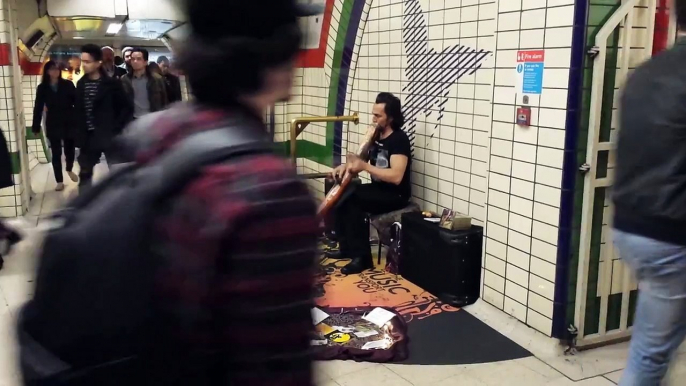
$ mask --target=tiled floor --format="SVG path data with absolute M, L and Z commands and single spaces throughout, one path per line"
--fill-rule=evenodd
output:
M 580 353 L 575 356 L 562 356 L 563 348 L 554 341 L 538 333 L 484 302 L 480 301 L 466 310 L 532 352 L 536 356 L 513 361 L 474 365 L 452 366 L 418 366 L 386 365 L 337 361 L 317 363 L 317 381 L 320 386 L 381 386 L 385 385 L 400 386 L 447 386 L 520 385 L 535 386 L 539 385 L 558 386 L 576 385 L 585 386 L 610 386 L 618 382 L 626 359 L 628 343 L 623 343 Z M 15 386 L 19 384 L 15 361 L 16 353 L 13 328 L 18 308 L 30 293 L 32 276 L 31 241 L 21 243 L 6 260 L 6 268 L 0 272 L 0 386 Z M 28 215 L 23 218 L 10 221 L 30 234 L 40 223 L 41 219 L 56 209 L 71 195 L 75 193 L 76 184 L 68 182 L 66 192 L 54 193 L 54 179 L 49 165 L 41 165 L 32 172 L 33 189 L 36 194 Z M 670 374 L 671 385 L 683 384 L 686 376 L 686 350 L 683 346 Z M 106 168 L 100 164 L 98 174 L 103 175 Z

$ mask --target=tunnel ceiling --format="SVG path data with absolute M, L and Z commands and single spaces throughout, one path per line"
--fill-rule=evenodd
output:
M 179 21 L 159 20 L 127 20 L 124 16 L 113 18 L 81 17 L 52 17 L 53 23 L 55 27 L 58 31 L 62 39 L 102 39 L 104 38 L 114 40 L 154 40 L 158 39 L 169 31 L 183 24 Z M 118 24 L 122 24 L 121 29 L 116 28 Z

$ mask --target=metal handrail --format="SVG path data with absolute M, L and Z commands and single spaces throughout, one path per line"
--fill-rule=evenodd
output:
M 350 116 L 336 116 L 314 117 L 304 117 L 293 119 L 290 125 L 290 139 L 291 143 L 290 152 L 293 161 L 295 164 L 297 157 L 297 138 L 305 129 L 310 123 L 346 122 L 352 122 L 356 125 L 359 124 L 359 114 L 355 112 Z

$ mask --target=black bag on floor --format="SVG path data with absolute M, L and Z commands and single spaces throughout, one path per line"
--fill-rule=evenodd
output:
M 152 300 L 154 276 L 159 263 L 149 249 L 153 226 L 160 205 L 178 192 L 198 174 L 202 167 L 244 155 L 272 152 L 272 147 L 260 137 L 259 129 L 245 125 L 194 134 L 150 165 L 125 164 L 104 181 L 87 190 L 51 220 L 51 228 L 46 232 L 39 261 L 34 297 L 22 309 L 18 328 L 21 368 L 25 385 L 153 385 L 170 384 L 186 375 L 213 358 L 210 353 L 197 353 L 197 363 L 186 361 L 177 368 L 158 363 L 160 355 L 172 358 L 175 347 L 157 334 L 156 323 L 164 323 L 155 317 L 155 305 Z M 153 375 L 156 364 L 161 373 Z

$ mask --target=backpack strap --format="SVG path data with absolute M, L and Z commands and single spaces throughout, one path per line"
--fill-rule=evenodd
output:
M 237 157 L 253 154 L 273 153 L 275 149 L 274 143 L 270 142 L 263 127 L 240 118 L 236 118 L 227 125 L 222 127 L 194 134 L 184 139 L 160 157 L 149 164 L 139 164 L 134 162 L 117 166 L 117 170 L 113 172 L 103 181 L 94 185 L 78 196 L 68 205 L 67 212 L 84 207 L 99 196 L 102 192 L 128 174 L 138 173 L 141 181 L 145 181 L 144 191 L 156 197 L 164 197 L 177 192 L 181 189 L 201 171 L 202 167 L 221 162 Z
M 269 141 L 263 127 L 256 127 L 256 125 L 247 125 L 233 122 L 228 126 L 195 134 L 180 142 L 176 147 L 156 161 L 148 168 L 150 173 L 156 177 L 159 185 L 154 189 L 162 196 L 174 193 L 185 186 L 204 166 L 211 165 L 247 155 L 271 153 L 275 151 L 275 145 Z

